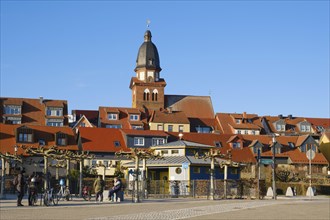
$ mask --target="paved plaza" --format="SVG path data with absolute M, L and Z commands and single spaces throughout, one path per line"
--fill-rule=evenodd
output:
M 120 203 L 112 203 L 105 201 L 102 203 L 96 203 L 93 201 L 84 201 L 79 198 L 75 198 L 71 201 L 60 201 L 58 205 L 49 207 L 41 206 L 28 207 L 26 198 L 24 201 L 24 207 L 16 207 L 16 200 L 12 197 L 4 200 L 0 200 L 0 219 L 74 219 L 97 220 L 108 220 L 117 219 L 124 220 L 151 219 L 149 220 L 168 219 L 266 219 L 330 219 L 330 197 L 318 196 L 311 199 L 307 197 L 297 197 L 293 198 L 279 197 L 276 201 L 268 199 L 262 200 L 217 200 L 213 201 L 202 199 L 191 199 L 187 198 L 177 199 L 155 199 L 145 200 L 140 203 L 132 203 L 131 199 Z

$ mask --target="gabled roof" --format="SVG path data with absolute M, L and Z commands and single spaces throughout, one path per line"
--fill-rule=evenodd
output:
M 107 125 L 119 125 L 119 123 L 122 127 L 122 129 L 131 129 L 131 125 L 143 125 L 145 128 L 147 124 L 147 115 L 143 109 L 134 108 L 114 107 L 99 107 L 99 115 L 101 127 L 105 127 Z M 116 120 L 108 120 L 108 116 L 106 115 L 109 113 L 117 113 L 119 118 Z M 138 121 L 130 121 L 129 115 L 131 114 L 139 114 L 140 116 L 140 120 Z
M 165 95 L 165 108 L 172 108 L 172 111 L 181 111 L 185 113 L 188 118 L 214 118 L 214 112 L 212 103 L 211 98 L 210 96 L 196 96 L 174 95 Z
M 244 114 L 232 113 L 217 113 L 216 116 L 216 121 L 218 122 L 221 133 L 228 134 L 233 134 L 235 129 L 257 130 L 261 131 L 263 127 L 260 119 L 258 115 L 254 114 L 250 114 L 242 113 Z M 236 123 L 235 119 L 241 119 L 241 123 L 239 124 Z M 252 121 L 250 122 L 247 121 Z
M 81 142 L 83 151 L 98 152 L 102 152 L 113 153 L 122 150 L 127 151 L 128 149 L 127 147 L 120 129 L 104 128 L 95 128 L 79 127 L 79 138 Z M 119 147 L 115 146 L 115 142 L 119 142 L 120 146 Z
M 61 149 L 72 150 L 78 150 L 77 143 L 76 145 L 75 135 L 72 129 L 68 127 L 57 127 L 45 126 L 29 125 L 25 125 L 25 127 L 29 128 L 33 130 L 33 137 L 34 139 L 32 143 L 21 143 L 16 141 L 17 139 L 16 135 L 17 133 L 17 128 L 23 127 L 24 125 L 14 125 L 0 124 L 0 152 L 4 153 L 8 152 L 12 154 L 14 153 L 14 146 L 16 145 L 20 146 L 24 145 L 30 147 L 36 148 L 40 146 L 39 144 L 39 140 L 45 141 L 45 149 L 49 146 L 55 146 L 57 145 L 55 137 L 58 132 L 62 133 L 67 135 L 67 146 L 57 146 Z M 24 152 L 20 147 L 18 150 L 18 155 Z
M 189 124 L 189 121 L 187 117 L 184 112 L 171 112 L 164 110 L 162 111 L 153 111 L 152 115 L 149 121 L 149 122 L 156 123 L 168 123 L 185 124 Z
M 76 119 L 77 120 L 78 120 L 83 116 L 85 116 L 88 120 L 91 123 L 96 126 L 98 125 L 98 121 L 99 111 L 95 110 L 72 110 L 72 114 L 75 115 Z
M 80 116 L 80 119 L 76 122 L 72 128 L 73 129 L 74 129 L 81 126 L 82 123 L 86 123 L 88 124 L 83 127 L 94 127 L 96 126 L 91 123 L 90 122 L 85 116 L 84 114 L 81 118 Z

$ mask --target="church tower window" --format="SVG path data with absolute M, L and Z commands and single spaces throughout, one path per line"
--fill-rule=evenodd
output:
M 149 96 L 150 92 L 149 89 L 145 89 L 144 92 L 143 100 L 145 101 L 149 101 Z

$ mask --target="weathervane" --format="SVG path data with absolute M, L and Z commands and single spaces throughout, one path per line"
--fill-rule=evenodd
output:
M 149 20 L 151 19 L 147 19 L 146 23 L 147 21 L 147 28 L 149 29 L 151 21 Z

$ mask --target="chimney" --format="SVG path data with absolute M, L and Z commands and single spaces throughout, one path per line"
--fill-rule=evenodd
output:
M 40 104 L 43 104 L 43 97 L 41 95 L 40 98 L 39 96 Z
M 288 115 L 288 117 L 290 120 L 294 118 L 293 117 L 290 113 L 290 115 Z
M 172 107 L 168 107 L 168 113 L 172 113 Z
M 243 119 L 247 119 L 247 113 L 245 112 L 243 112 Z

